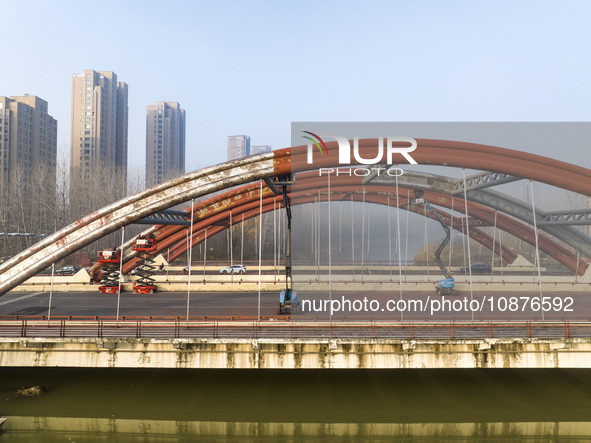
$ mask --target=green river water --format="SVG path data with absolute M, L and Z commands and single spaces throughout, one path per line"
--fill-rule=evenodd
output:
M 177 370 L 119 369 L 0 368 L 0 415 L 7 418 L 0 434 L 0 442 L 165 442 L 188 441 L 541 441 L 591 441 L 591 370 L 331 370 Z M 19 389 L 38 385 L 46 391 L 37 397 L 22 397 L 15 394 Z

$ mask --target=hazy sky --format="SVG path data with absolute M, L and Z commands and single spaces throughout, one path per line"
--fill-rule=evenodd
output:
M 291 121 L 591 121 L 591 1 L 372 1 L 206 1 L 50 1 L 0 0 L 3 42 L 1 55 L 0 96 L 36 94 L 49 102 L 49 111 L 58 121 L 58 149 L 69 151 L 71 76 L 86 69 L 113 70 L 129 87 L 129 165 L 144 166 L 146 107 L 158 101 L 178 101 L 187 112 L 187 171 L 226 160 L 227 135 L 249 134 L 253 144 L 268 144 L 276 148 L 289 146 Z M 589 156 L 587 147 L 580 154 Z

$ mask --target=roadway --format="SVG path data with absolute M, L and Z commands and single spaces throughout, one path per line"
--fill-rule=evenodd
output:
M 490 298 L 497 305 L 498 299 L 535 299 L 539 293 L 476 293 L 472 298 L 484 307 L 472 317 L 472 313 L 428 312 L 401 312 L 374 311 L 345 312 L 307 311 L 290 317 L 277 315 L 278 298 L 276 293 L 262 292 L 260 298 L 261 322 L 257 321 L 259 293 L 243 292 L 192 293 L 190 297 L 190 322 L 186 322 L 187 308 L 187 293 L 171 292 L 148 294 L 123 293 L 120 298 L 119 321 L 116 321 L 117 294 L 59 292 L 52 295 L 51 322 L 42 319 L 48 315 L 49 293 L 10 293 L 0 298 L 0 337 L 88 337 L 185 339 L 363 339 L 372 338 L 395 339 L 414 339 L 535 338 L 591 337 L 591 298 L 582 293 L 552 294 L 550 303 L 572 297 L 573 312 L 546 312 L 544 317 L 530 309 L 500 315 L 490 309 Z M 400 294 L 377 292 L 317 293 L 300 293 L 301 300 L 330 305 L 330 299 L 350 302 L 362 306 L 364 300 L 385 307 L 390 300 L 400 301 Z M 433 293 L 413 293 L 403 295 L 403 300 L 422 301 L 427 307 L 430 300 L 436 303 L 445 300 Z M 469 303 L 470 293 L 445 298 L 460 304 Z
M 300 292 L 299 297 L 304 309 L 300 314 L 292 316 L 292 320 L 333 321 L 353 320 L 432 321 L 591 321 L 591 299 L 586 292 L 572 293 L 548 293 L 542 307 L 539 292 L 505 292 L 496 294 L 489 292 L 461 293 L 454 296 L 438 296 L 434 292 L 410 292 L 405 294 L 386 292 Z M 189 317 L 229 317 L 256 318 L 259 314 L 259 294 L 255 292 L 192 292 L 189 298 Z M 123 292 L 119 300 L 119 317 L 152 317 L 187 318 L 187 292 L 165 292 L 150 294 L 138 294 Z M 52 298 L 51 317 L 55 318 L 65 316 L 90 317 L 116 317 L 118 296 L 114 294 L 102 294 L 98 292 L 54 292 Z M 12 292 L 0 297 L 0 318 L 29 317 L 48 316 L 49 292 Z M 278 292 L 262 292 L 260 296 L 260 317 L 277 317 Z

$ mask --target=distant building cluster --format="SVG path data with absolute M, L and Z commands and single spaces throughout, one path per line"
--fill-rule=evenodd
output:
M 122 174 L 124 183 L 127 169 L 128 145 L 127 139 L 128 129 L 128 88 L 126 84 L 117 80 L 117 75 L 113 72 L 97 72 L 93 70 L 86 70 L 81 74 L 74 75 L 72 81 L 71 170 L 102 167 L 113 173 Z M 185 110 L 176 102 L 158 102 L 147 107 L 146 126 L 146 158 L 145 183 L 147 187 L 155 185 L 185 172 Z
M 263 145 L 251 146 L 250 137 L 245 135 L 228 136 L 227 151 L 227 160 L 229 161 L 248 156 L 273 151 L 270 145 Z
M 105 177 L 115 172 L 126 183 L 128 156 L 128 85 L 118 80 L 117 75 L 111 71 L 86 70 L 72 77 L 70 152 L 70 173 L 82 172 L 99 168 L 106 172 Z M 0 190 L 6 195 L 18 173 L 21 183 L 41 166 L 47 170 L 46 176 L 53 180 L 47 187 L 55 187 L 57 148 L 57 122 L 48 112 L 48 103 L 39 97 L 25 94 L 19 97 L 0 97 Z M 185 172 L 185 110 L 176 102 L 158 102 L 147 108 L 146 129 L 146 186 L 154 185 Z
M 70 171 L 72 176 L 99 169 L 105 173 L 106 180 L 116 173 L 125 186 L 127 179 L 128 151 L 128 85 L 118 79 L 116 73 L 109 71 L 97 71 L 88 69 L 72 77 L 70 152 Z M 47 183 L 48 188 L 54 187 L 57 167 L 57 122 L 48 112 L 48 103 L 39 97 L 26 94 L 18 97 L 0 97 L 0 190 L 6 195 L 18 173 L 20 183 L 41 167 L 45 168 L 47 177 L 52 178 L 53 183 Z M 177 102 L 160 101 L 147 107 L 146 120 L 145 185 L 149 187 L 185 173 L 185 161 L 186 113 Z M 271 145 L 251 145 L 251 138 L 246 135 L 228 136 L 227 159 L 231 160 L 272 151 Z

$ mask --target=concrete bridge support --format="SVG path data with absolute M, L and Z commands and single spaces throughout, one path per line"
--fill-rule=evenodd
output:
M 540 338 L 458 339 L 418 339 L 414 340 L 394 339 L 217 339 L 176 339 L 172 340 L 107 338 L 1 338 L 0 343 L 0 366 L 37 367 L 151 368 L 264 369 L 411 369 L 474 368 L 591 368 L 591 338 L 544 339 Z

